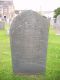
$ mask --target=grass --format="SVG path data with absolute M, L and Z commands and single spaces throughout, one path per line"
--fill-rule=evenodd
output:
M 47 76 L 46 74 L 47 79 L 45 80 L 60 80 L 60 36 L 57 36 L 53 30 L 54 29 L 50 29 L 49 32 L 49 37 L 48 44 L 47 57 L 47 64 L 46 68 L 47 70 L 46 72 Z
M 46 74 L 45 79 L 42 79 L 43 77 L 39 75 L 36 76 L 36 77 L 32 75 L 31 76 L 23 75 L 25 76 L 19 75 L 15 75 L 12 70 L 11 55 L 10 45 L 9 36 L 7 34 L 6 29 L 4 30 L 0 30 L 0 80 L 60 80 L 60 36 L 55 35 L 55 33 L 53 29 L 51 28 L 50 27 L 49 32 L 48 46 L 47 53 L 47 59 L 46 70 Z

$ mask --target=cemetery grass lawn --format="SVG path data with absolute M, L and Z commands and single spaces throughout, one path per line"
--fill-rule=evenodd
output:
M 9 36 L 7 34 L 6 30 L 0 30 L 0 80 L 42 80 L 42 76 L 38 75 L 36 77 L 32 75 L 30 76 L 29 76 L 23 75 L 25 76 L 19 75 L 21 76 L 13 74 L 12 70 L 11 55 L 10 45 Z M 45 79 L 43 79 L 44 80 L 60 80 L 60 36 L 55 35 L 55 31 L 51 28 L 50 27 L 49 32 L 48 46 L 47 53 L 47 58 L 46 71 L 46 75 Z

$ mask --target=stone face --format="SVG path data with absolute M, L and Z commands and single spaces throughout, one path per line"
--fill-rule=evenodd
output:
M 13 71 L 18 74 L 22 73 L 25 74 L 40 74 L 38 73 L 44 74 L 46 69 L 46 56 L 47 50 L 48 34 L 48 27 L 49 23 L 47 19 L 43 17 L 39 14 L 35 12 L 30 10 L 27 10 L 23 12 L 14 19 L 11 25 L 10 34 L 11 49 L 12 57 Z

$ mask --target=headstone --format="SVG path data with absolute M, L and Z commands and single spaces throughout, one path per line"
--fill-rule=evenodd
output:
M 23 12 L 14 19 L 11 25 L 10 32 L 10 37 L 11 47 L 12 57 L 13 71 L 18 74 L 24 73 L 22 74 L 44 74 L 46 69 L 46 60 L 47 50 L 48 34 L 49 23 L 47 19 L 43 17 L 39 14 L 38 13 L 31 10 L 27 10 Z
M 0 29 L 4 29 L 5 23 L 2 21 L 0 21 Z
M 56 34 L 59 35 L 60 35 L 60 15 L 58 15 L 56 21 Z
M 50 23 L 51 28 L 55 29 L 56 27 L 56 22 L 55 18 L 51 18 Z
M 7 35 L 9 35 L 9 28 L 7 31 Z

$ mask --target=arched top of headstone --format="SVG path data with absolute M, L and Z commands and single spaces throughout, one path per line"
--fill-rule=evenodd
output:
M 32 27 L 30 26 L 34 27 L 38 27 L 37 26 L 41 28 L 45 27 L 43 28 L 47 28 L 46 24 L 47 25 L 49 23 L 48 19 L 42 16 L 38 13 L 34 11 L 30 10 L 26 10 L 22 12 L 22 13 L 15 17 L 13 21 L 12 22 L 10 30 L 10 31 L 12 35 L 13 30 L 16 31 L 18 31 L 16 30 L 22 27 L 22 26 L 26 27 L 27 26 Z M 42 27 L 42 26 L 43 26 L 43 27 Z

